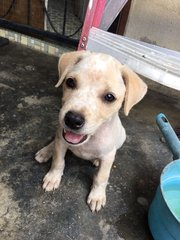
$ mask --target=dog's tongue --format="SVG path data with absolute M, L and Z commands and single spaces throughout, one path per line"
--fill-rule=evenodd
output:
M 69 142 L 75 144 L 79 143 L 83 138 L 85 136 L 81 134 L 76 134 L 70 131 L 66 131 L 64 134 L 65 139 Z

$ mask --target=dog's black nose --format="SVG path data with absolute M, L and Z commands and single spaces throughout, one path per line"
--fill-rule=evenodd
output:
M 83 126 L 85 122 L 85 120 L 83 116 L 78 113 L 70 111 L 68 111 L 65 116 L 64 121 L 67 127 L 68 127 L 73 130 L 77 130 L 83 127 Z

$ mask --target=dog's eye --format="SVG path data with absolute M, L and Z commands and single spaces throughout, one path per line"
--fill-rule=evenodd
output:
M 116 99 L 112 93 L 108 93 L 104 96 L 104 100 L 107 102 L 112 102 L 116 100 Z
M 71 78 L 67 78 L 66 82 L 66 86 L 69 88 L 74 89 L 76 88 L 76 80 Z

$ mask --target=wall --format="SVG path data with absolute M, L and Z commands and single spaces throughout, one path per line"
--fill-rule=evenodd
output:
M 178 51 L 180 51 L 180 0 L 132 0 L 131 7 L 125 31 L 125 36 L 157 45 L 163 47 Z
M 31 48 L 35 49 L 42 52 L 52 55 L 58 56 L 58 57 L 63 53 L 67 51 L 73 51 L 76 49 L 73 47 L 67 46 L 64 44 L 56 44 L 45 41 L 29 36 L 19 33 L 10 30 L 6 30 L 2 28 L 0 28 L 0 37 L 3 37 L 8 39 L 11 41 L 19 43 Z

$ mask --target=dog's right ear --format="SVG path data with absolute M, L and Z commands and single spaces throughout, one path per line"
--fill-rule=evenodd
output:
M 59 78 L 58 82 L 55 86 L 55 87 L 59 87 L 63 81 L 69 69 L 80 61 L 83 57 L 89 53 L 88 51 L 83 51 L 84 50 L 80 51 L 75 51 L 67 53 L 62 54 L 59 60 L 58 65 Z

